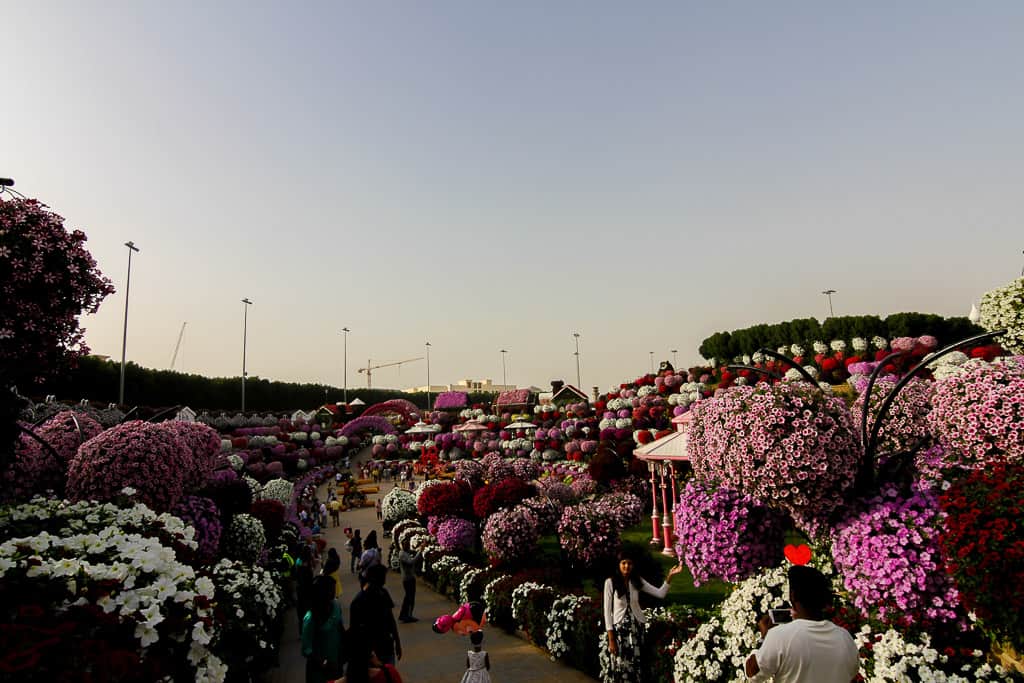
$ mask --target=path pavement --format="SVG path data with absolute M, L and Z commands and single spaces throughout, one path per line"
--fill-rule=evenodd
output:
M 470 647 L 468 639 L 452 633 L 440 635 L 433 632 L 431 625 L 439 615 L 453 612 L 458 606 L 450 599 L 435 592 L 422 580 L 418 580 L 414 613 L 421 621 L 409 624 L 398 624 L 404 654 L 397 667 L 406 683 L 457 683 L 465 670 L 465 653 Z M 492 679 L 498 683 L 593 683 L 594 679 L 579 671 L 552 659 L 540 649 L 499 629 L 485 627 L 484 649 L 490 653 Z M 364 539 L 370 530 L 376 529 L 386 557 L 391 539 L 383 539 L 381 525 L 372 506 L 341 513 L 341 526 L 326 529 L 327 547 L 335 547 L 343 559 L 342 585 L 344 590 L 341 599 L 345 624 L 349 623 L 349 604 L 358 591 L 357 578 L 348 571 L 348 556 L 344 549 L 345 539 L 341 529 L 348 527 L 361 530 Z M 287 615 L 282 646 L 280 668 L 271 671 L 268 678 L 271 683 L 297 683 L 304 680 L 304 662 L 300 651 L 295 610 L 291 609 Z M 387 587 L 396 605 L 400 605 L 403 595 L 399 574 L 389 571 Z M 381 493 L 369 496 L 372 501 L 390 491 L 392 483 L 383 481 Z M 326 494 L 326 487 L 320 491 L 321 500 Z

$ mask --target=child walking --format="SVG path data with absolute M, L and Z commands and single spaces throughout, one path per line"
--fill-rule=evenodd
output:
M 482 630 L 477 630 L 470 635 L 470 639 L 473 646 L 472 650 L 467 651 L 467 656 L 466 661 L 467 669 L 463 675 L 461 683 L 491 683 L 491 679 L 489 673 L 490 665 L 488 653 L 482 650 L 482 643 L 484 635 Z

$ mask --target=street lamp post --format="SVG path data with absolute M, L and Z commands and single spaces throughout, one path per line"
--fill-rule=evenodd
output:
M 342 332 L 344 336 L 343 355 L 343 399 L 345 406 L 346 414 L 348 411 L 347 388 L 347 337 L 350 330 L 348 327 L 343 327 Z
M 245 409 L 245 393 L 246 371 L 247 328 L 247 312 L 248 308 L 253 302 L 247 298 L 244 298 L 240 301 L 244 304 L 243 309 L 243 356 L 242 360 L 241 397 L 241 410 L 244 415 Z
M 430 367 L 430 349 L 431 345 L 429 341 L 425 343 L 426 351 L 427 386 L 427 410 L 431 410 L 431 390 Z
M 673 367 L 678 370 L 677 359 L 677 355 L 676 355 L 678 351 L 677 349 L 672 349 L 671 352 L 673 355 Z
M 580 334 L 574 331 L 573 336 L 575 340 L 575 347 L 576 349 L 574 355 L 575 355 L 577 374 L 577 388 L 580 388 L 582 385 L 581 378 L 580 365 L 580 361 L 579 342 Z
M 826 295 L 828 299 L 830 313 L 830 317 L 834 317 L 834 313 L 832 305 L 832 295 L 836 293 L 836 290 L 832 289 L 822 290 L 822 294 Z
M 126 346 L 129 296 L 132 253 L 141 251 L 135 245 L 133 241 L 129 241 L 123 244 L 128 248 L 128 267 L 125 294 L 125 305 L 121 364 L 120 371 L 119 394 L 119 405 L 124 405 L 125 395 L 126 353 Z
M 654 373 L 654 351 L 649 351 L 650 363 L 650 371 L 653 376 Z
M 507 383 L 506 360 L 506 355 L 508 351 L 504 349 L 500 350 L 502 360 L 503 380 L 503 385 L 502 391 L 507 391 Z

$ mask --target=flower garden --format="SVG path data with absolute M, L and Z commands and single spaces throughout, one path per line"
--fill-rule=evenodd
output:
M 113 408 L 26 402 L 15 393 L 85 353 L 77 315 L 95 309 L 111 289 L 84 248 L 84 237 L 36 202 L 0 201 L 1 360 L 0 463 L 3 503 L 0 507 L 0 680 L 248 680 L 272 666 L 281 635 L 288 570 L 286 555 L 311 534 L 297 516 L 307 489 L 333 475 L 338 461 L 366 449 L 378 463 L 407 459 L 436 475 L 411 492 L 395 487 L 381 503 L 395 568 L 400 545 L 423 552 L 425 580 L 458 602 L 484 602 L 488 623 L 521 633 L 550 654 L 596 676 L 607 662 L 598 588 L 621 546 L 648 542 L 653 478 L 633 451 L 675 433 L 672 419 L 687 414 L 687 463 L 676 463 L 670 521 L 675 558 L 688 568 L 692 584 L 662 605 L 650 605 L 645 672 L 653 680 L 742 681 L 742 662 L 758 644 L 756 618 L 785 601 L 787 548 L 807 545 L 811 563 L 831 578 L 838 598 L 829 618 L 850 630 L 861 650 L 861 675 L 867 682 L 1023 680 L 1024 531 L 1024 278 L 984 295 L 981 325 L 996 334 L 948 351 L 960 338 L 856 336 L 823 340 L 798 338 L 738 358 L 683 370 L 668 367 L 613 388 L 592 402 L 537 403 L 527 391 L 506 392 L 492 405 L 471 405 L 458 391 L 440 395 L 429 412 L 401 400 L 385 402 L 342 424 L 319 424 L 309 415 L 200 415 L 197 421 L 142 421 Z M 645 552 L 637 571 L 656 583 L 665 565 L 654 552 Z

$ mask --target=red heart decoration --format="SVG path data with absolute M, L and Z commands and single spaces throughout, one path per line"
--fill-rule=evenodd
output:
M 785 546 L 784 551 L 785 556 L 793 565 L 806 565 L 811 558 L 811 550 L 805 543 L 798 546 L 790 545 Z

